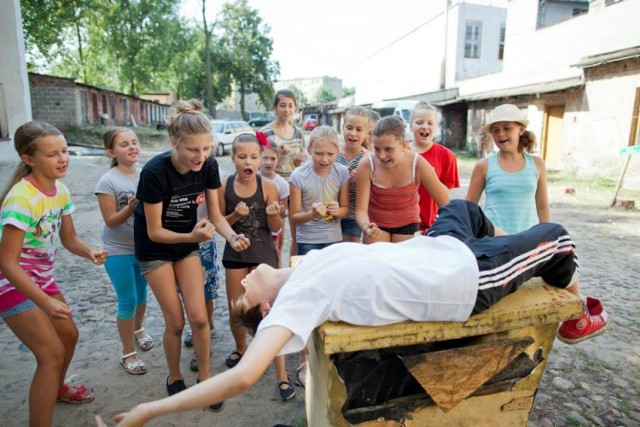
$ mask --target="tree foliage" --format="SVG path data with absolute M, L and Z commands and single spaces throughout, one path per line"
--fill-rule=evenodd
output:
M 354 95 L 356 92 L 356 88 L 354 87 L 344 87 L 343 90 L 343 97 L 348 97 Z
M 315 95 L 315 100 L 318 104 L 322 104 L 330 102 L 336 100 L 337 98 L 327 85 L 323 85 L 318 88 L 318 89 Z
M 242 94 L 256 92 L 264 106 L 270 106 L 273 94 L 272 82 L 279 72 L 279 64 L 270 59 L 272 52 L 272 41 L 268 34 L 270 29 L 245 0 L 225 4 L 219 19 L 214 22 L 206 22 L 204 13 L 207 0 L 201 0 L 203 22 L 200 28 L 178 16 L 178 6 L 182 0 L 21 0 L 21 7 L 29 70 L 76 79 L 95 86 L 114 89 L 133 95 L 145 92 L 161 92 L 176 91 L 179 97 L 205 99 L 208 107 L 214 113 L 216 103 L 229 95 L 235 83 Z M 207 72 L 207 57 L 210 65 L 210 79 Z M 244 113 L 244 95 L 240 103 Z
M 300 88 L 293 84 L 291 84 L 288 88 L 289 90 L 293 92 L 296 97 L 299 106 L 302 107 L 308 105 L 309 105 L 309 101 L 306 97 L 305 95 Z
M 245 117 L 245 95 L 253 92 L 257 94 L 262 104 L 266 106 L 270 105 L 273 94 L 273 88 L 272 81 L 279 72 L 279 64 L 270 59 L 273 41 L 268 35 L 271 27 L 263 23 L 257 11 L 251 8 L 246 0 L 238 0 L 223 4 L 219 26 L 222 31 L 221 41 L 223 45 L 230 53 L 231 64 L 230 71 L 232 77 L 238 88 L 240 95 L 240 107 L 242 116 Z

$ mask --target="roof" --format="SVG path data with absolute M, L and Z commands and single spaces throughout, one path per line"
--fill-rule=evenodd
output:
M 554 92 L 575 87 L 579 87 L 583 85 L 584 81 L 582 76 L 547 82 L 536 83 L 523 86 L 494 90 L 461 96 L 456 98 L 440 102 L 433 103 L 440 106 L 469 101 L 478 101 L 497 98 L 502 98 L 525 95 Z
M 640 56 L 640 46 L 636 46 L 615 51 L 608 52 L 590 56 L 583 57 L 580 62 L 571 66 L 582 68 L 588 68 L 606 64 L 609 63 L 623 60 Z

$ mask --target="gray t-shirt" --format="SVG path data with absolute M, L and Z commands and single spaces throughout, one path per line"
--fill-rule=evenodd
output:
M 300 189 L 302 197 L 301 213 L 311 211 L 313 203 L 327 203 L 331 201 L 339 201 L 339 193 L 341 188 L 349 178 L 349 172 L 346 166 L 334 163 L 330 172 L 327 177 L 319 177 L 313 170 L 312 161 L 307 161 L 301 166 L 294 170 L 290 178 L 290 183 Z M 342 240 L 342 234 L 339 219 L 334 218 L 332 222 L 328 222 L 321 218 L 317 218 L 308 222 L 296 226 L 296 241 L 300 243 L 334 243 Z
M 98 181 L 96 185 L 95 194 L 103 194 L 114 196 L 116 201 L 116 210 L 119 211 L 127 206 L 129 196 L 135 196 L 139 179 L 139 171 L 133 176 L 126 176 L 115 167 L 105 173 Z M 133 215 L 122 224 L 116 227 L 112 228 L 105 225 L 101 236 L 102 240 L 103 249 L 107 251 L 109 255 L 119 255 L 134 254 L 134 230 L 133 226 L 134 220 Z

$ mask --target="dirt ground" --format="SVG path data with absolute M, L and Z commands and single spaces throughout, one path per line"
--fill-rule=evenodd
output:
M 571 347 L 556 343 L 531 419 L 531 426 L 578 425 L 569 415 L 574 412 L 592 425 L 638 425 L 640 421 L 639 391 L 640 365 L 640 324 L 637 317 L 640 297 L 635 281 L 639 273 L 640 217 L 637 212 L 624 212 L 607 209 L 607 195 L 602 193 L 565 195 L 562 187 L 554 186 L 550 188 L 553 220 L 564 224 L 575 237 L 581 257 L 582 284 L 587 293 L 597 294 L 609 309 L 613 320 L 608 333 L 592 343 Z M 106 420 L 137 403 L 165 396 L 166 365 L 160 340 L 163 324 L 158 305 L 150 291 L 146 328 L 156 340 L 156 345 L 150 352 L 140 354 L 150 371 L 144 376 L 127 375 L 117 361 L 120 348 L 115 325 L 115 296 L 104 270 L 61 250 L 59 254 L 58 282 L 74 311 L 74 317 L 80 330 L 80 340 L 67 378 L 69 382 L 87 384 L 97 396 L 93 403 L 78 406 L 57 404 L 53 426 L 92 426 L 94 414 L 101 414 Z M 227 401 L 224 410 L 217 414 L 202 410 L 168 416 L 149 424 L 153 426 L 273 426 L 277 424 L 305 426 L 304 390 L 299 388 L 293 401 L 282 402 L 277 391 L 274 371 L 271 367 L 259 382 L 245 394 Z M 0 324 L 0 340 L 2 383 L 0 387 L 0 425 L 8 427 L 27 425 L 27 393 L 35 365 L 34 359 L 5 325 Z M 69 186 L 77 209 L 73 216 L 79 236 L 99 248 L 99 232 L 102 222 L 93 191 L 98 177 L 107 170 L 109 162 L 105 157 L 73 157 L 70 170 L 64 182 Z M 215 316 L 216 329 L 212 341 L 211 374 L 225 370 L 224 359 L 234 348 L 229 329 L 223 274 Z M 183 348 L 182 365 L 187 384 L 194 384 L 196 376 L 188 368 L 192 350 Z M 464 198 L 469 170 L 461 167 L 462 188 L 453 192 L 453 197 Z M 0 182 L 5 183 L 13 168 L 11 161 L 0 162 Z M 231 170 L 229 156 L 220 159 L 221 169 L 228 174 Z M 297 357 L 289 356 L 287 364 L 292 380 Z M 559 389 L 557 378 L 564 378 L 573 385 L 567 389 Z M 566 408 L 566 402 L 576 402 L 577 408 Z M 626 378 L 626 382 L 615 381 L 620 377 Z

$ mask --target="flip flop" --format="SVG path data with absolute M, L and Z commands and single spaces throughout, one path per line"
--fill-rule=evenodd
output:
M 56 402 L 66 403 L 73 404 L 81 404 L 90 402 L 95 399 L 93 393 L 84 386 L 75 386 L 66 384 L 62 384 L 64 385 L 59 389 Z M 67 396 L 67 392 L 71 389 L 76 391 L 68 395 Z
M 233 351 L 225 361 L 225 365 L 229 368 L 232 368 L 236 366 L 242 358 L 243 354 L 237 351 Z M 237 357 L 232 357 L 235 356 Z

